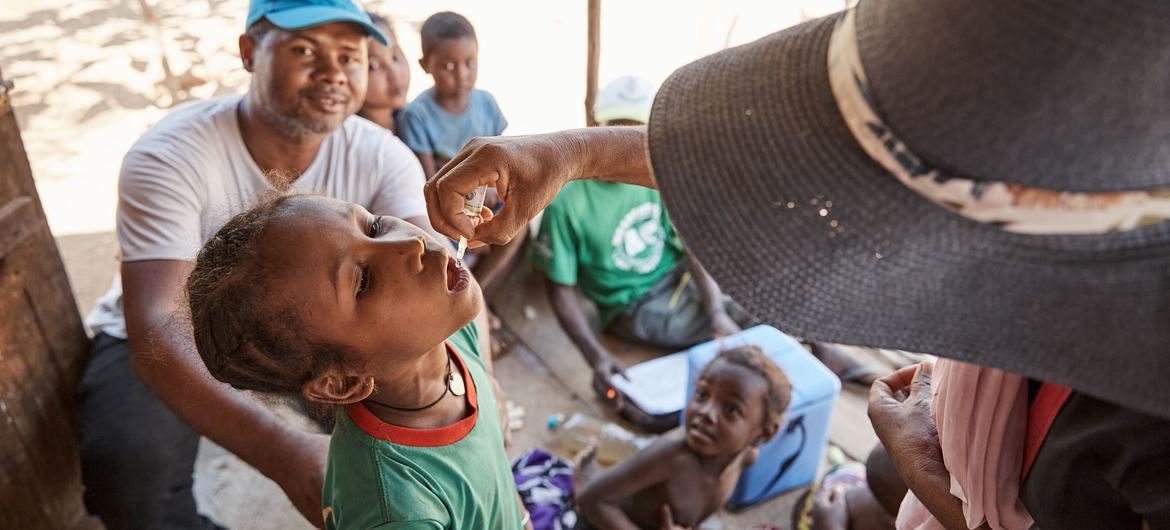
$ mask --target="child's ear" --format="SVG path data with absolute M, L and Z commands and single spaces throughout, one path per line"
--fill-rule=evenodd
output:
M 428 66 L 428 61 L 425 55 L 418 59 L 418 62 L 424 73 L 430 75 L 431 73 Z
M 762 430 L 760 435 L 754 444 L 757 447 L 762 445 L 773 438 L 778 432 L 783 416 L 774 420 L 767 422 Z
M 372 394 L 374 387 L 373 375 L 357 375 L 350 373 L 344 373 L 337 369 L 332 368 L 306 382 L 302 390 L 306 398 L 317 402 L 335 405 L 346 405 L 362 401 Z

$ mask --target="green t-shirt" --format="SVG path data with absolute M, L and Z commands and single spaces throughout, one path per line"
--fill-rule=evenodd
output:
M 456 353 L 455 357 L 471 380 L 464 383 L 475 412 L 457 423 L 437 429 L 412 429 L 383 423 L 359 403 L 338 414 L 330 445 L 323 494 L 323 512 L 326 528 L 332 530 L 371 529 L 466 529 L 470 530 L 491 529 L 516 530 L 521 528 L 521 515 L 517 491 L 505 451 L 496 400 L 477 347 L 477 333 L 472 323 L 450 337 L 448 344 Z
M 578 286 L 584 295 L 598 305 L 603 326 L 607 326 L 623 309 L 646 294 L 657 282 L 674 268 L 683 255 L 683 247 L 664 209 L 658 192 L 641 186 L 585 180 L 568 182 L 545 211 L 532 257 L 535 266 L 544 271 L 552 281 L 563 285 Z

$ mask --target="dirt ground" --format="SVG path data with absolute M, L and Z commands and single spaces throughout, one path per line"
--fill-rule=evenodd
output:
M 114 227 L 118 168 L 123 154 L 143 131 L 179 102 L 241 92 L 246 89 L 249 77 L 240 67 L 235 45 L 247 7 L 246 0 L 91 0 L 0 1 L 0 73 L 15 84 L 13 102 L 44 206 L 63 255 L 80 311 L 85 314 L 108 287 L 117 267 Z M 511 125 L 507 134 L 524 134 L 584 125 L 585 2 L 524 0 L 435 2 L 406 0 L 369 3 L 371 8 L 390 16 L 410 60 L 419 57 L 417 29 L 430 13 L 448 8 L 466 14 L 477 27 L 481 51 L 479 86 L 494 93 Z M 841 8 L 842 1 L 648 0 L 637 2 L 607 2 L 603 8 L 601 81 L 636 72 L 658 82 L 678 66 L 709 53 Z M 588 388 L 589 372 L 577 351 L 558 326 L 534 277 L 523 267 L 514 272 L 494 309 L 522 339 L 516 350 L 496 362 L 498 376 L 510 399 L 527 409 L 527 418 L 514 439 L 518 450 L 549 445 L 544 423 L 549 414 L 576 411 L 603 414 Z M 196 492 L 201 509 L 232 528 L 265 529 L 311 528 L 292 508 L 276 486 L 224 450 L 205 440 L 197 463 Z M 847 385 L 833 419 L 831 440 L 853 458 L 861 458 L 876 440 L 864 414 L 864 391 Z M 768 523 L 787 528 L 795 491 L 740 513 L 715 516 L 705 527 L 739 529 Z M 646 351 L 614 343 L 615 349 L 627 364 L 646 357 Z M 415 65 L 410 89 L 413 96 L 429 86 L 429 81 Z

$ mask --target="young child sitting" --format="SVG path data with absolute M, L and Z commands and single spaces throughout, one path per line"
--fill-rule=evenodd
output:
M 791 385 L 781 370 L 756 347 L 741 347 L 722 352 L 703 371 L 687 406 L 685 431 L 674 431 L 662 437 L 645 450 L 594 478 L 591 469 L 595 464 L 588 455 L 582 458 L 578 478 L 584 486 L 577 498 L 579 525 L 609 529 L 646 528 L 659 529 L 667 518 L 684 527 L 694 527 L 721 508 L 729 497 L 743 470 L 754 461 L 757 448 L 775 435 L 791 397 Z
M 239 389 L 300 396 L 316 402 L 339 406 L 330 445 L 323 495 L 323 517 L 326 528 L 518 529 L 524 518 L 505 452 L 502 429 L 490 372 L 490 358 L 480 354 L 473 320 L 482 309 L 482 295 L 472 276 L 452 259 L 448 247 L 413 225 L 395 218 L 373 215 L 359 206 L 319 196 L 304 195 L 279 197 L 231 219 L 202 248 L 186 284 L 196 346 L 212 376 Z
M 429 17 L 420 28 L 422 55 L 419 61 L 424 71 L 433 77 L 434 86 L 422 93 L 402 110 L 400 134 L 405 142 L 418 156 L 427 177 L 431 177 L 471 139 L 478 136 L 496 136 L 501 134 L 508 125 L 491 93 L 475 88 L 478 70 L 478 45 L 475 30 L 467 18 L 452 12 L 440 12 Z

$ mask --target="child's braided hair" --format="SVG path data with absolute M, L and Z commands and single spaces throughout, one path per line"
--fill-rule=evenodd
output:
M 767 357 L 759 347 L 751 345 L 732 348 L 722 351 L 704 370 L 702 377 L 718 362 L 725 362 L 740 366 L 758 374 L 766 383 L 767 391 L 764 397 L 765 408 L 763 417 L 765 423 L 777 420 L 787 409 L 791 398 L 792 390 L 791 384 L 787 377 L 772 360 Z
M 281 394 L 301 395 L 303 385 L 329 366 L 341 364 L 344 356 L 341 348 L 317 343 L 306 336 L 304 322 L 307 315 L 271 289 L 268 280 L 281 264 L 267 263 L 257 248 L 264 232 L 271 222 L 287 215 L 297 195 L 281 195 L 263 202 L 253 208 L 230 219 L 200 250 L 186 285 L 195 345 L 212 376 L 239 389 Z

